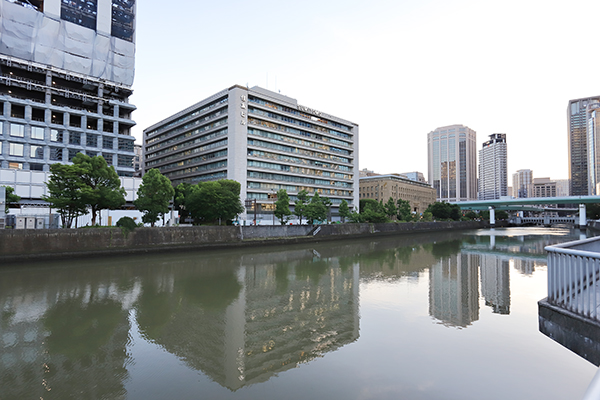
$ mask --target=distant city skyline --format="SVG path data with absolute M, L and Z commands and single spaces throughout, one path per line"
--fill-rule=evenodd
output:
M 567 139 L 565 110 L 569 100 L 598 95 L 600 91 L 586 74 L 573 74 L 572 54 L 587 54 L 593 59 L 597 56 L 589 51 L 589 42 L 573 38 L 593 37 L 600 6 L 598 1 L 578 1 L 574 3 L 522 2 L 510 1 L 499 4 L 473 1 L 376 2 L 372 3 L 304 2 L 301 6 L 272 1 L 211 3 L 184 1 L 177 7 L 165 7 L 163 2 L 151 1 L 137 3 L 136 40 L 136 73 L 131 101 L 138 109 L 131 115 L 138 125 L 132 131 L 141 144 L 142 130 L 224 87 L 236 84 L 261 87 L 303 100 L 311 108 L 345 116 L 360 127 L 360 167 L 388 173 L 407 171 L 427 171 L 426 134 L 435 127 L 462 123 L 477 131 L 477 148 L 493 133 L 502 132 L 515 139 L 509 142 L 508 172 L 531 168 L 538 175 L 564 180 L 568 177 Z M 219 40 L 192 39 L 209 37 L 219 31 Z

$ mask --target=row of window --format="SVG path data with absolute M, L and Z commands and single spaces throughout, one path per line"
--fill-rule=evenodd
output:
M 219 147 L 227 146 L 228 140 L 226 139 L 196 148 L 180 153 L 157 160 L 152 161 L 147 163 L 148 167 L 171 160 L 194 154 L 203 152 L 212 149 Z M 162 168 L 169 168 L 175 166 L 179 166 L 183 165 L 184 161 L 180 161 L 180 162 L 172 164 L 168 164 L 161 167 Z M 193 161 L 187 160 L 185 163 L 189 163 Z M 200 157 L 195 158 L 190 160 L 196 160 Z M 225 155 L 227 152 L 225 149 Z
M 263 158 L 286 162 L 316 166 L 316 163 L 322 164 L 317 166 L 322 166 L 325 163 L 315 162 L 310 160 L 294 157 L 272 153 L 256 150 L 248 149 L 248 156 L 253 157 Z M 331 177 L 345 179 L 352 179 L 351 175 L 339 173 L 331 172 L 328 171 L 314 170 L 311 169 L 307 171 L 316 171 L 315 175 Z
M 320 176 L 310 172 L 314 172 L 314 170 L 307 169 L 274 164 L 254 161 L 248 161 L 248 167 L 262 168 L 266 169 L 270 169 L 287 172 L 303 173 L 305 175 L 309 175 Z M 319 185 L 332 186 L 351 188 L 353 186 L 351 183 L 326 180 L 321 179 L 303 178 L 297 178 L 300 179 L 308 179 L 307 181 L 299 180 L 301 181 L 291 180 L 294 182 L 305 183 L 310 184 L 310 183 Z M 278 180 L 283 180 L 288 181 L 288 179 L 275 179 Z M 279 176 L 288 176 L 286 175 L 276 175 Z
M 212 123 L 193 130 L 167 140 L 166 142 L 159 143 L 153 146 L 147 147 L 147 153 L 175 143 L 181 142 L 188 138 L 209 130 L 227 124 L 228 120 L 226 117 L 222 119 Z M 153 143 L 155 139 L 150 139 L 147 144 Z M 165 134 L 169 136 L 171 135 Z
M 268 173 L 252 171 L 248 171 L 247 174 L 248 178 L 269 180 L 274 181 L 292 182 L 297 183 L 309 185 L 324 185 L 328 186 L 331 182 L 317 179 L 300 177 L 296 176 Z M 343 196 L 352 196 L 352 192 L 345 190 L 337 190 L 336 195 Z
M 248 143 L 257 146 L 292 153 L 313 157 L 321 158 L 346 163 L 351 163 L 351 161 L 347 158 L 325 153 L 307 150 L 300 148 L 271 143 L 259 140 L 248 139 Z M 248 134 L 251 135 L 261 136 L 266 138 L 284 141 L 297 144 L 307 144 L 312 142 L 307 142 L 298 139 L 286 137 L 281 135 L 260 130 L 252 128 L 248 128 Z M 333 163 L 331 168 L 349 171 L 351 171 L 351 167 L 334 165 Z
M 151 159 L 164 154 L 170 153 L 210 140 L 227 134 L 229 129 L 225 128 L 215 132 L 196 138 L 193 140 L 175 145 L 160 151 L 147 155 L 147 159 Z M 146 150 L 150 152 L 150 149 Z
M 296 186 L 280 184 L 275 184 L 260 182 L 256 182 L 248 181 L 247 188 L 252 189 L 270 190 L 277 191 L 284 188 L 287 192 L 294 193 L 304 190 L 311 194 L 316 192 L 320 194 L 327 195 L 338 195 L 338 193 L 346 193 L 347 191 L 340 190 L 336 189 L 327 189 L 317 188 L 309 186 Z M 297 196 L 289 194 L 291 204 L 297 200 Z M 335 204 L 341 202 L 341 199 L 329 199 Z M 346 201 L 351 202 L 351 200 L 349 199 Z
M 311 120 L 316 117 L 312 116 L 291 108 L 268 102 L 253 96 L 249 96 L 249 101 L 271 108 L 275 109 L 296 115 L 298 115 Z M 318 122 L 325 124 L 329 124 L 336 127 L 348 131 L 352 130 L 348 126 L 342 125 L 336 122 L 324 119 L 320 118 L 322 119 L 317 119 Z M 334 134 L 339 135 L 346 138 L 350 137 L 349 135 L 331 130 L 330 132 Z
M 166 130 L 173 126 L 197 116 L 208 110 L 221 105 L 227 104 L 229 98 L 225 97 L 225 98 L 209 104 L 200 109 L 179 118 L 175 120 L 148 133 L 147 136 L 149 137 Z
M 292 143 L 298 144 L 323 150 L 334 152 L 345 155 L 350 156 L 351 152 L 347 150 L 341 149 L 331 146 L 320 143 L 298 139 L 280 135 L 273 135 L 278 137 L 276 139 Z M 297 134 L 301 134 L 298 130 L 266 121 L 261 120 L 248 117 L 248 123 L 253 125 L 260 126 L 289 133 Z M 266 137 L 270 137 L 262 134 L 259 135 Z M 258 132 L 264 132 L 263 130 Z
M 65 151 L 66 150 L 67 161 L 71 162 L 76 155 L 82 151 L 75 149 L 65 149 L 60 147 L 48 147 L 48 159 L 51 161 L 64 161 Z M 8 156 L 19 157 L 24 157 L 26 148 L 24 144 L 20 143 L 15 143 L 9 142 L 8 150 L 9 150 Z M 44 146 L 36 145 L 29 145 L 29 159 L 37 159 L 44 160 Z M 128 167 L 132 166 L 133 156 L 127 155 L 117 155 L 118 162 L 118 166 L 123 166 Z M 106 159 L 108 164 L 112 165 L 113 154 L 100 154 Z M 2 153 L 2 147 L 0 141 L 0 156 Z
M 315 127 L 310 124 L 304 123 L 300 123 L 297 120 L 280 115 L 268 112 L 251 107 L 250 106 L 249 111 L 250 115 L 251 114 L 259 115 L 273 119 L 279 120 L 283 122 L 293 123 L 308 127 L 308 128 L 315 129 Z M 352 143 L 309 132 L 293 128 L 288 128 L 294 133 L 304 136 L 310 137 L 317 140 L 328 142 L 338 145 L 348 147 L 352 147 Z
M 188 168 L 171 172 L 164 173 L 163 175 L 167 177 L 173 181 L 170 177 L 175 177 L 181 175 L 197 172 L 223 168 L 227 168 L 227 161 L 225 160 L 216 162 Z
M 227 114 L 227 109 L 221 109 L 206 115 L 202 118 L 197 119 L 191 122 L 179 127 L 175 129 L 147 140 L 147 145 L 157 142 L 176 135 L 187 130 L 202 124 L 208 121 L 213 119 Z

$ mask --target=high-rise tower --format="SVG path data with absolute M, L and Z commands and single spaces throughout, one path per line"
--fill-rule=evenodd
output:
M 533 196 L 528 192 L 530 192 L 532 183 L 532 170 L 528 169 L 522 169 L 513 174 L 513 196 L 519 198 L 525 198 Z
M 0 168 L 47 171 L 52 163 L 68 163 L 80 152 L 93 156 L 100 155 L 123 176 L 133 176 L 133 147 L 135 138 L 130 133 L 135 124 L 130 116 L 135 107 L 128 102 L 134 75 L 135 29 L 135 0 L 0 0 Z
M 428 134 L 428 181 L 437 190 L 437 201 L 460 201 L 475 200 L 477 196 L 476 145 L 476 131 L 462 125 L 452 125 L 438 128 Z
M 591 103 L 595 103 L 600 100 L 600 96 L 572 100 L 570 99 L 567 112 L 568 124 L 568 145 L 569 163 L 568 168 L 570 184 L 570 195 L 575 196 L 586 195 L 590 194 L 589 178 L 588 137 L 587 133 L 588 117 L 588 107 Z
M 485 200 L 498 199 L 503 196 L 507 196 L 507 146 L 505 134 L 491 134 L 489 140 L 484 143 L 482 148 L 479 152 L 479 184 L 478 199 Z

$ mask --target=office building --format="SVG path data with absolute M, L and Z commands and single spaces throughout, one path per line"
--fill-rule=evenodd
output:
M 410 202 L 412 212 L 420 215 L 426 210 L 428 206 L 436 201 L 436 190 L 427 184 L 408 179 L 401 175 L 397 174 L 392 174 L 388 175 L 375 175 L 360 178 L 360 198 L 363 199 L 369 198 L 386 203 L 391 196 L 395 204 L 400 199 L 405 200 Z
M 533 197 L 557 197 L 557 186 L 556 182 L 551 180 L 547 177 L 542 178 L 534 178 L 532 183 L 533 193 Z
M 69 163 L 77 153 L 82 152 L 91 156 L 102 155 L 120 176 L 132 176 L 134 171 L 132 162 L 134 138 L 130 130 L 135 124 L 130 116 L 135 107 L 128 102 L 134 75 L 135 33 L 135 5 L 133 0 L 35 0 L 0 0 L 0 164 L 0 168 L 40 171 L 48 171 L 51 163 Z
M 588 159 L 588 195 L 598 195 L 600 192 L 600 101 L 596 100 L 591 100 L 588 104 L 586 118 L 587 122 L 586 133 L 587 137 Z
M 532 182 L 532 170 L 528 169 L 522 169 L 513 174 L 513 196 L 516 198 L 525 198 L 530 197 L 529 194 Z
M 436 190 L 436 197 L 438 201 L 464 201 L 477 199 L 476 137 L 476 131 L 462 125 L 452 125 L 438 128 L 428 134 L 428 181 Z
M 481 200 L 489 200 L 498 199 L 508 195 L 507 160 L 507 146 L 505 134 L 492 134 L 486 142 L 484 142 L 482 148 L 479 153 L 479 185 L 478 198 Z
M 257 87 L 249 88 L 236 85 L 215 94 L 144 130 L 143 148 L 144 156 L 144 169 L 157 168 L 176 185 L 183 182 L 194 183 L 223 179 L 231 179 L 241 183 L 241 200 L 256 200 L 257 222 L 271 223 L 274 204 L 273 195 L 280 189 L 286 189 L 293 204 L 299 191 L 306 190 L 311 196 L 318 193 L 331 199 L 333 206 L 331 212 L 332 219 L 336 221 L 338 206 L 345 199 L 351 208 L 358 205 L 358 125 L 348 121 L 299 104 L 295 99 Z
M 423 173 L 416 171 L 412 171 L 414 172 L 410 172 L 400 173 L 400 175 L 405 177 L 413 181 L 424 183 L 427 183 Z
M 559 197 L 564 197 L 569 196 L 569 180 L 567 179 L 557 179 L 559 180 L 555 180 L 556 184 L 556 196 Z
M 568 127 L 568 156 L 569 162 L 568 166 L 570 185 L 570 195 L 575 196 L 587 195 L 590 194 L 589 178 L 590 170 L 588 151 L 588 106 L 592 104 L 596 105 L 600 100 L 600 96 L 579 99 L 570 100 L 567 111 Z M 595 145 L 592 145 L 592 154 L 594 154 Z

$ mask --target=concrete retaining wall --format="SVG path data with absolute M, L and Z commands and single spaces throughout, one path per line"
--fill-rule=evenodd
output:
M 252 246 L 266 244 L 343 239 L 344 238 L 402 234 L 413 232 L 439 231 L 459 229 L 477 229 L 487 227 L 485 222 L 433 222 L 429 223 L 349 224 L 340 224 L 313 226 L 214 226 L 138 228 L 126 235 L 120 228 L 37 230 L 0 230 L 0 261 L 14 261 L 28 259 L 44 259 L 88 255 L 101 255 L 158 251 L 171 251 L 209 247 L 242 246 Z

